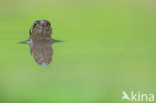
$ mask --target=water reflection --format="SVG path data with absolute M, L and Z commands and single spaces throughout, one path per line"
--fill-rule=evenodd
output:
M 52 46 L 54 42 L 60 42 L 60 40 L 50 39 L 39 39 L 41 40 L 34 39 L 30 39 L 27 41 L 25 41 L 21 43 L 26 43 L 30 45 L 30 52 L 32 56 L 35 60 L 37 64 L 42 65 L 47 65 L 51 63 L 52 59 L 53 51 Z

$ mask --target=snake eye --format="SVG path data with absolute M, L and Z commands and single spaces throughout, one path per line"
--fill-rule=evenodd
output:
M 48 25 L 50 26 L 51 25 L 49 21 Z
M 35 22 L 34 25 L 35 27 L 37 24 L 37 22 Z

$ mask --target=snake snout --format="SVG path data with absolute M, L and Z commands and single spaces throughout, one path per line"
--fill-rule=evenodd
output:
M 40 20 L 38 21 L 40 26 L 44 26 L 43 25 L 46 27 L 49 26 L 49 21 L 44 20 Z
M 42 34 L 42 35 L 47 33 L 47 31 L 44 24 L 43 26 L 42 24 L 42 28 L 40 33 Z

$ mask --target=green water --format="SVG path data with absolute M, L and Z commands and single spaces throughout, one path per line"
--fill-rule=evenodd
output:
M 156 66 L 156 2 L 153 0 L 112 0 L 108 1 L 104 0 L 74 0 L 76 1 L 68 0 L 46 0 L 42 1 L 38 0 L 26 0 L 28 1 L 13 0 L 15 1 L 7 0 L 8 1 L 0 0 L 0 10 L 1 14 L 0 19 L 0 48 L 1 46 L 0 55 L 0 103 L 120 103 L 123 95 L 121 91 L 125 91 L 129 96 L 131 91 L 137 94 L 139 90 L 143 94 L 156 94 L 155 70 Z M 18 42 L 29 39 L 29 30 L 35 21 L 41 19 L 45 19 L 51 22 L 51 24 L 53 31 L 52 37 L 56 39 L 60 39 L 65 42 L 56 43 L 52 45 L 53 51 L 54 53 L 52 62 L 47 66 L 41 66 L 37 64 L 30 54 L 30 47 L 26 44 L 19 44 Z M 124 99 L 121 103 L 126 103 L 130 101 Z

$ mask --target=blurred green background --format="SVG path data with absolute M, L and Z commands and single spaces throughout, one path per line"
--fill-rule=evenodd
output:
M 0 103 L 120 103 L 123 95 L 121 91 L 125 91 L 129 95 L 132 90 L 135 94 L 139 91 L 143 94 L 156 94 L 156 74 L 155 76 L 156 68 L 156 0 L 41 0 L 0 0 L 0 80 Z M 52 63 L 47 66 L 41 66 L 37 64 L 30 54 L 30 47 L 26 44 L 19 44 L 18 42 L 29 39 L 29 30 L 35 21 L 42 19 L 49 20 L 53 29 L 52 38 L 64 40 L 64 42 L 52 44 L 54 52 Z M 126 103 L 130 101 L 124 99 L 121 103 Z

